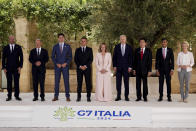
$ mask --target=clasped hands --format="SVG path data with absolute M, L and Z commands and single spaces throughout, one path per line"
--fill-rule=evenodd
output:
M 62 63 L 64 64 L 57 64 L 57 67 L 59 68 L 63 67 L 61 68 L 65 68 L 67 65 L 67 63 Z

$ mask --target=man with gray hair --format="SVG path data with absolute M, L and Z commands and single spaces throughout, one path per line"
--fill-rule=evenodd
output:
M 125 94 L 125 100 L 128 101 L 129 101 L 129 96 L 128 98 L 129 92 L 129 74 L 132 70 L 133 66 L 133 52 L 131 46 L 127 44 L 126 40 L 126 36 L 125 35 L 121 35 L 120 38 L 120 44 L 116 45 L 114 49 L 113 60 L 113 64 L 114 70 L 116 73 L 116 80 L 117 98 L 114 100 L 117 101 L 121 100 L 121 92 L 122 78 L 122 76 L 124 80 Z
M 46 68 L 45 65 L 48 61 L 49 59 L 48 55 L 48 51 L 45 49 L 41 47 L 42 43 L 43 42 L 39 39 L 36 39 L 35 44 L 36 44 L 36 48 L 32 49 L 30 53 L 29 60 L 32 65 L 32 70 L 33 82 L 34 96 L 33 101 L 37 101 L 38 99 L 38 85 L 40 82 L 40 89 L 41 95 L 40 93 L 41 101 L 45 101 L 44 85 L 45 79 Z

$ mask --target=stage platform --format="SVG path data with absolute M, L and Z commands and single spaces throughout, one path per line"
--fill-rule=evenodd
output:
M 139 102 L 135 102 L 135 94 L 131 94 L 129 102 L 124 101 L 123 96 L 121 101 L 115 102 L 114 100 L 110 102 L 101 102 L 95 101 L 94 94 L 92 96 L 91 102 L 86 102 L 86 94 L 82 94 L 82 102 L 76 102 L 76 98 L 77 94 L 71 92 L 71 102 L 66 102 L 65 95 L 60 92 L 59 101 L 53 102 L 52 103 L 53 93 L 47 93 L 45 102 L 38 101 L 34 102 L 32 101 L 33 95 L 32 93 L 21 93 L 22 101 L 16 101 L 13 97 L 12 101 L 7 102 L 5 101 L 7 93 L 0 93 L 0 128 L 9 127 L 16 127 L 20 128 L 29 127 L 33 128 L 40 127 L 50 128 L 67 127 L 67 128 L 74 127 L 83 127 L 87 128 L 94 127 L 100 128 L 101 127 L 109 127 L 111 128 L 116 127 L 121 128 L 119 127 L 150 128 L 181 128 L 188 129 L 186 128 L 196 129 L 196 94 L 190 94 L 189 101 L 190 102 L 186 103 L 178 102 L 180 98 L 180 94 L 172 94 L 172 102 L 168 102 L 166 98 L 161 102 L 157 102 L 158 96 L 148 96 L 148 102 L 141 101 Z M 102 114 L 101 116 L 99 110 L 102 110 Z M 91 115 L 89 111 L 93 112 Z M 65 113 L 70 112 L 67 114 Z

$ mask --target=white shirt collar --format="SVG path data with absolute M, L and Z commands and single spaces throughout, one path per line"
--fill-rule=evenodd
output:
M 81 48 L 86 48 L 86 46 L 81 46 Z

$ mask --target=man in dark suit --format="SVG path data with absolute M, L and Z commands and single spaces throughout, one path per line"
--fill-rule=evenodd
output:
M 58 100 L 59 92 L 59 86 L 61 75 L 61 71 L 63 74 L 65 89 L 66 97 L 66 101 L 70 102 L 70 98 L 69 89 L 70 91 L 69 82 L 69 64 L 71 63 L 72 59 L 72 50 L 70 46 L 63 41 L 65 40 L 64 35 L 65 34 L 61 33 L 59 34 L 58 35 L 58 39 L 59 43 L 58 43 L 55 45 L 54 45 L 52 53 L 52 59 L 55 66 L 55 92 L 54 99 L 51 101 L 56 101 Z
M 167 39 L 163 38 L 162 41 L 162 48 L 157 49 L 156 56 L 156 61 L 155 65 L 156 71 L 157 76 L 159 76 L 159 90 L 160 96 L 158 100 L 158 101 L 162 101 L 163 95 L 163 90 L 164 80 L 164 76 L 166 79 L 167 89 L 167 93 L 168 101 L 170 102 L 172 101 L 171 96 L 171 76 L 173 75 L 174 69 L 174 56 L 173 51 L 172 49 L 167 47 L 168 42 Z
M 23 65 L 23 54 L 21 46 L 17 44 L 15 44 L 15 40 L 14 36 L 9 36 L 9 43 L 8 45 L 4 47 L 3 51 L 2 60 L 2 69 L 3 69 L 5 74 L 6 74 L 7 81 L 7 85 L 8 97 L 6 100 L 6 101 L 10 101 L 12 98 L 12 79 L 14 76 L 14 86 L 15 92 L 14 97 L 15 95 L 16 100 L 20 101 L 22 100 L 19 96 L 19 91 L 20 93 L 19 86 L 19 80 L 21 69 Z
M 85 78 L 86 85 L 87 97 L 87 101 L 89 102 L 91 101 L 90 97 L 91 97 L 92 84 L 91 75 L 91 65 L 93 61 L 93 53 L 92 48 L 88 47 L 87 44 L 87 39 L 86 37 L 82 37 L 80 41 L 81 45 L 81 47 L 77 48 L 75 52 L 75 55 L 74 60 L 77 66 L 77 93 L 78 93 L 76 102 L 82 101 L 81 100 L 82 85 L 83 79 L 83 75 Z
M 141 79 L 143 82 L 143 98 L 146 103 L 147 101 L 148 89 L 147 76 L 150 76 L 152 71 L 152 53 L 150 49 L 148 48 L 146 48 L 146 42 L 145 38 L 141 38 L 139 41 L 140 47 L 135 50 L 134 60 L 133 64 L 134 62 L 133 70 L 133 74 L 136 75 L 136 87 L 137 97 L 136 101 L 140 101 L 141 99 Z
M 125 94 L 125 100 L 128 101 L 129 101 L 129 96 L 128 98 L 129 92 L 129 74 L 132 70 L 133 66 L 132 64 L 133 60 L 133 52 L 131 46 L 130 47 L 127 43 L 126 45 L 126 37 L 125 35 L 121 35 L 120 37 L 120 41 L 121 43 L 115 46 L 113 56 L 113 64 L 114 70 L 116 73 L 116 80 L 117 98 L 114 100 L 117 101 L 121 100 L 121 91 L 122 77 L 124 78 Z
M 49 59 L 48 55 L 48 51 L 45 49 L 41 47 L 42 42 L 40 41 L 42 40 L 38 39 L 36 41 L 36 48 L 32 49 L 30 53 L 29 60 L 31 62 L 32 66 L 33 85 L 34 92 L 34 96 L 33 101 L 37 101 L 38 99 L 38 85 L 40 82 L 40 90 L 41 94 L 40 92 L 41 101 L 45 101 L 44 87 L 45 77 L 46 69 L 45 65 L 48 61 Z

